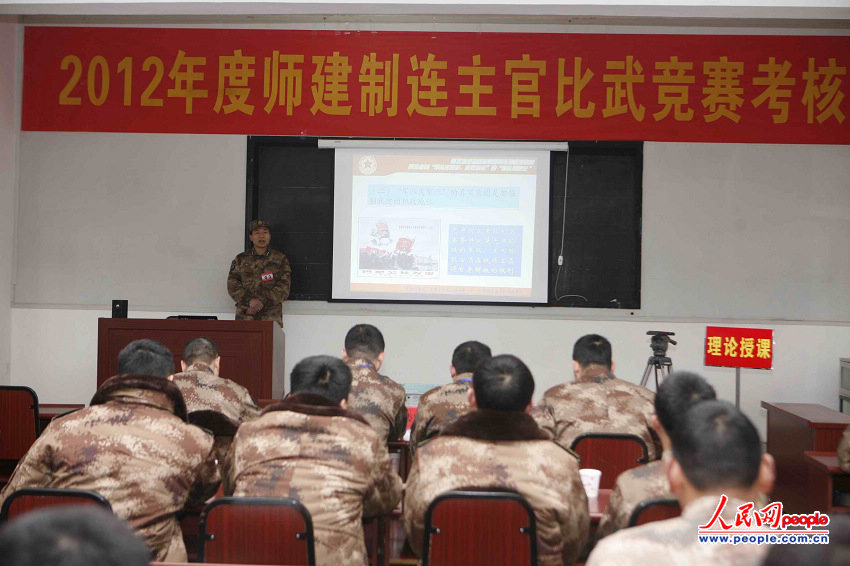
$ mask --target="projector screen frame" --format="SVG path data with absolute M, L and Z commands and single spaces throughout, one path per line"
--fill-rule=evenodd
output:
M 549 302 L 549 224 L 552 181 L 550 159 L 554 152 L 569 153 L 569 142 L 513 140 L 504 141 L 482 140 L 435 140 L 352 138 L 318 138 L 317 143 L 318 149 L 334 149 L 333 226 L 331 262 L 331 295 L 328 302 L 343 303 L 453 304 L 470 305 L 548 306 Z M 531 297 L 516 301 L 509 296 L 489 301 L 486 293 L 478 293 L 468 300 L 461 296 L 463 291 L 452 293 L 441 289 L 444 284 L 436 284 L 434 295 L 409 298 L 401 295 L 408 292 L 403 276 L 394 284 L 391 279 L 385 284 L 374 281 L 379 286 L 374 290 L 355 290 L 355 279 L 356 243 L 346 239 L 337 241 L 340 227 L 343 234 L 355 234 L 356 226 L 350 216 L 354 209 L 352 179 L 346 178 L 353 164 L 347 160 L 355 158 L 358 152 L 379 154 L 385 152 L 391 155 L 407 153 L 425 158 L 443 153 L 454 154 L 468 158 L 485 158 L 491 155 L 504 159 L 514 159 L 518 156 L 532 157 L 535 153 L 541 156 L 543 169 L 533 175 L 537 178 L 531 217 L 526 217 L 533 244 L 523 252 L 521 257 L 528 254 L 528 266 L 523 259 L 523 272 L 531 274 L 523 285 L 516 287 L 516 292 L 526 288 Z M 376 289 L 385 286 L 388 297 L 360 296 L 344 296 L 359 293 L 375 295 L 385 292 Z M 335 277 L 341 267 L 344 273 L 342 281 L 337 281 Z M 372 275 L 360 284 L 370 287 Z M 519 284 L 506 282 L 506 290 Z M 336 150 L 342 150 L 343 154 L 338 156 Z

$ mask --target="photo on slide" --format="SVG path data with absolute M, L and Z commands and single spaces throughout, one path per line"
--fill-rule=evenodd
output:
M 358 237 L 359 257 L 357 274 L 362 277 L 372 277 L 376 278 L 397 277 L 416 279 L 433 278 L 439 275 L 440 233 L 441 223 L 436 219 L 398 218 L 359 218 L 359 228 Z

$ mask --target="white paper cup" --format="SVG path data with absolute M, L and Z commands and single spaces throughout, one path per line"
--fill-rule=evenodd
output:
M 595 469 L 580 469 L 580 477 L 588 498 L 596 498 L 598 495 L 601 476 L 601 470 Z

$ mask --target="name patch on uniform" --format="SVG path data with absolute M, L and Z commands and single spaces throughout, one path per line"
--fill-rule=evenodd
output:
M 274 276 L 272 272 L 270 271 L 266 271 L 261 274 L 261 280 L 264 281 L 270 281 L 274 280 Z

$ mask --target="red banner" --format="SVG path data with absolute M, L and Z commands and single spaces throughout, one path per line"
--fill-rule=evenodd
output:
M 850 37 L 488 33 L 371 32 L 145 28 L 27 27 L 25 37 L 22 128 L 28 130 L 146 132 L 381 137 L 562 140 L 618 140 L 850 144 L 847 91 Z
M 774 352 L 773 335 L 773 329 L 736 328 L 730 327 L 714 327 L 710 326 L 706 328 L 705 365 L 710 366 L 735 367 L 762 369 L 772 369 Z

